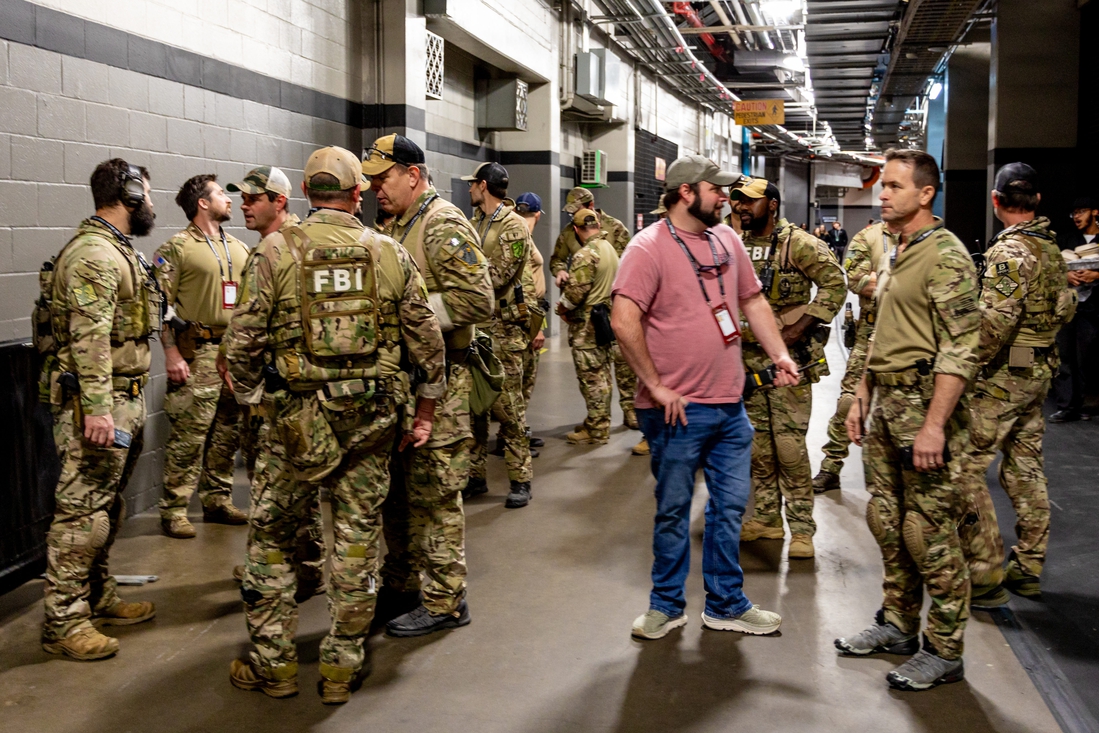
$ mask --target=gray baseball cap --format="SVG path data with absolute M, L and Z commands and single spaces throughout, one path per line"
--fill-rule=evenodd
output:
M 673 190 L 684 184 L 695 184 L 705 181 L 717 186 L 730 186 L 741 180 L 741 174 L 723 170 L 711 160 L 702 156 L 692 155 L 678 158 L 669 165 L 666 172 L 664 186 L 665 190 Z

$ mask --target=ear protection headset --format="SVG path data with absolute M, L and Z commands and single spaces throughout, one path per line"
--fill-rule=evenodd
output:
M 122 172 L 120 184 L 119 197 L 120 202 L 128 208 L 133 209 L 139 208 L 145 201 L 144 178 L 139 168 L 131 164 L 127 164 L 127 168 Z

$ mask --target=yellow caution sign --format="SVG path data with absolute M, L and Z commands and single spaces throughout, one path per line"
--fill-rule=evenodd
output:
M 784 100 L 776 99 L 768 100 L 746 100 L 734 102 L 734 118 L 737 125 L 747 126 L 776 125 L 785 124 Z

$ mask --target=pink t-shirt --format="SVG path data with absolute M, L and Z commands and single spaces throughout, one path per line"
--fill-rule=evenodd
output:
M 712 310 L 722 302 L 717 273 L 702 271 L 701 276 L 711 303 L 704 298 L 691 262 L 670 233 L 665 221 L 658 221 L 636 234 L 624 252 L 613 288 L 613 296 L 630 298 L 644 313 L 641 321 L 648 348 L 662 384 L 693 402 L 711 404 L 732 403 L 741 400 L 744 378 L 740 339 L 726 345 Z M 723 246 L 733 258 L 722 269 L 726 303 L 732 316 L 739 325 L 740 317 L 738 303 L 759 293 L 761 287 L 741 240 L 733 229 L 723 224 L 711 228 L 719 259 L 724 253 Z M 677 229 L 677 233 L 701 266 L 713 264 L 714 258 L 706 237 Z M 636 399 L 637 408 L 655 407 L 646 386 L 639 383 Z

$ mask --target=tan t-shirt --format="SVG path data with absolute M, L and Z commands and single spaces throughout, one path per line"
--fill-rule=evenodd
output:
M 249 252 L 245 244 L 231 235 L 209 239 L 193 224 L 176 234 L 157 250 L 154 256 L 154 267 L 168 303 L 183 320 L 200 323 L 206 326 L 226 326 L 232 314 L 232 303 L 226 308 L 223 303 L 223 282 L 235 282 L 238 288 Z

